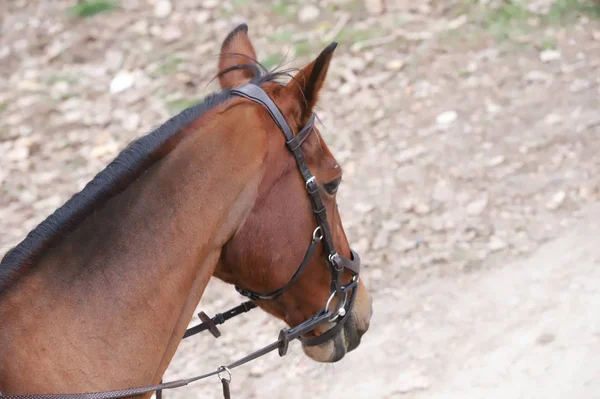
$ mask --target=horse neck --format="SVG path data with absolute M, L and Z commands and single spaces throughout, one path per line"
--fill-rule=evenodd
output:
M 185 137 L 167 156 L 147 170 L 137 181 L 102 206 L 63 241 L 49 251 L 0 304 L 0 358 L 12 360 L 0 363 L 0 391 L 7 393 L 55 392 L 74 392 L 114 389 L 157 383 L 169 364 L 218 261 L 222 247 L 249 211 L 256 197 L 265 151 L 264 141 L 246 126 L 242 130 L 233 122 L 239 118 L 207 118 L 202 126 L 189 126 L 184 133 Z

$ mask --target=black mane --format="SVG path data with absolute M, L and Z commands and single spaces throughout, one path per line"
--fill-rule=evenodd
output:
M 98 173 L 82 190 L 71 197 L 66 203 L 56 210 L 29 233 L 24 240 L 7 252 L 0 262 L 0 294 L 32 265 L 44 251 L 86 219 L 98 205 L 105 202 L 124 190 L 149 167 L 160 158 L 160 149 L 183 128 L 216 106 L 223 103 L 233 96 L 228 90 L 222 90 L 209 95 L 200 103 L 184 110 L 153 131 L 133 141 L 103 170 Z M 251 69 L 255 77 L 251 83 L 259 85 L 268 81 L 274 81 L 283 76 L 290 76 L 285 72 L 268 72 L 258 62 L 257 65 L 248 64 L 241 67 Z

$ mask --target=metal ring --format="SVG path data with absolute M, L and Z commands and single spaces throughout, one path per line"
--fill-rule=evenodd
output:
M 332 292 L 329 298 L 326 303 L 325 307 L 325 311 L 327 311 L 329 310 L 329 306 L 331 302 L 331 301 L 334 297 L 336 294 L 336 292 Z
M 313 232 L 312 237 L 314 241 L 319 242 L 323 239 L 324 235 L 321 226 L 319 225 Z M 319 235 L 316 234 L 319 233 Z
M 332 293 L 326 303 L 325 310 L 326 311 L 330 310 L 329 309 L 329 306 L 333 298 L 336 296 L 337 292 L 332 292 Z M 345 306 L 346 305 L 347 297 L 347 293 L 344 293 L 344 299 L 342 304 L 340 307 L 340 308 Z
M 220 380 L 222 380 L 225 378 L 221 377 L 221 372 L 226 371 L 228 375 L 228 380 L 226 380 L 228 383 L 231 382 L 232 378 L 232 374 L 229 368 L 225 366 L 222 366 L 218 368 L 218 372 L 217 375 Z
M 329 318 L 329 322 L 333 322 L 335 321 L 341 316 L 345 315 L 346 310 L 345 309 L 345 305 L 346 307 L 348 292 L 344 293 L 344 298 L 342 304 L 338 308 L 336 311 L 335 315 L 330 319 Z M 334 296 L 335 296 L 336 292 L 333 292 L 326 304 L 325 312 L 326 311 L 328 311 L 330 303 Z M 344 314 L 340 314 L 340 309 L 344 309 Z

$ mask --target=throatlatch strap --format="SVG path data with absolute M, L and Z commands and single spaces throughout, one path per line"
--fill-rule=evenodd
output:
M 240 294 L 249 298 L 253 300 L 270 300 L 275 298 L 282 294 L 285 290 L 299 278 L 303 271 L 308 265 L 316 249 L 317 244 L 321 241 L 321 239 L 313 238 L 311 241 L 301 264 L 287 284 L 280 288 L 268 294 L 261 294 L 257 293 L 247 290 L 241 288 L 237 286 L 234 287 Z

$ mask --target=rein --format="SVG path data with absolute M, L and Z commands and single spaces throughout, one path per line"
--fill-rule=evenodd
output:
M 305 126 L 295 135 L 278 107 L 261 87 L 253 84 L 246 84 L 231 90 L 231 93 L 262 105 L 269 113 L 284 135 L 287 147 L 293 155 L 300 172 L 304 179 L 307 192 L 310 198 L 316 220 L 318 225 L 313 232 L 312 239 L 298 268 L 287 284 L 281 288 L 270 293 L 261 294 L 235 286 L 240 294 L 251 299 L 233 308 L 210 319 L 203 311 L 198 314 L 202 323 L 187 330 L 183 339 L 207 330 L 217 339 L 221 334 L 217 326 L 231 318 L 256 308 L 255 300 L 271 300 L 281 295 L 297 280 L 310 262 L 318 244 L 323 244 L 324 253 L 331 273 L 331 294 L 323 310 L 295 327 L 281 330 L 276 341 L 225 366 L 221 366 L 213 371 L 188 378 L 149 386 L 91 393 L 65 394 L 46 394 L 0 395 L 1 399 L 111 399 L 122 398 L 156 391 L 157 399 L 162 399 L 162 390 L 178 388 L 217 375 L 222 384 L 224 399 L 230 399 L 229 384 L 231 380 L 231 370 L 267 354 L 277 349 L 281 357 L 286 356 L 290 341 L 298 339 L 306 346 L 320 345 L 334 336 L 342 329 L 352 310 L 357 292 L 360 263 L 359 255 L 351 249 L 351 259 L 345 258 L 336 252 L 325 206 L 320 195 L 320 189 L 306 162 L 301 146 L 313 129 L 315 117 L 313 113 Z M 321 335 L 308 338 L 300 337 L 327 322 L 335 322 L 334 326 Z M 352 279 L 347 285 L 342 285 L 341 278 L 345 269 L 352 274 Z M 341 305 L 334 312 L 328 308 L 335 297 L 343 299 Z M 228 376 L 222 377 L 225 372 Z

